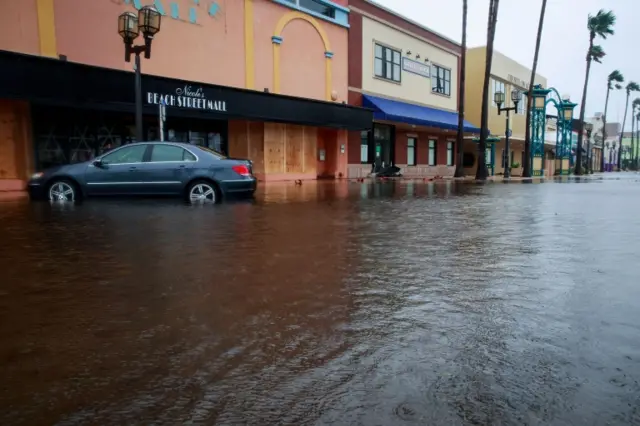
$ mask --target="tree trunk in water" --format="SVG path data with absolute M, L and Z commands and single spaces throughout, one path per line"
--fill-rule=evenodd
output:
M 489 96 L 489 86 L 493 53 L 493 48 L 497 18 L 499 0 L 491 0 L 488 18 L 487 35 L 487 41 L 483 90 L 481 124 L 481 132 L 478 147 L 478 156 L 476 176 L 476 180 L 486 180 L 488 176 L 488 172 L 486 164 L 486 141 L 489 134 L 488 124 Z
M 589 47 L 586 58 L 586 68 L 585 79 L 581 103 L 581 107 L 578 126 L 578 137 L 576 158 L 575 175 L 582 175 L 582 146 L 584 121 L 587 93 L 591 62 L 592 62 L 591 53 L 593 46 L 593 38 L 590 39 Z
M 539 51 L 540 47 L 546 8 L 547 0 L 543 0 L 542 3 L 539 21 L 534 58 L 531 75 L 527 99 L 526 120 L 525 138 L 524 155 L 525 161 L 523 165 L 523 177 L 529 178 L 532 177 L 531 150 L 531 113 L 532 101 L 531 90 L 533 89 L 535 82 L 535 78 L 538 62 Z
M 605 106 L 603 117 L 602 144 L 601 167 L 601 172 L 605 172 L 605 143 L 607 136 L 606 129 L 608 104 L 610 92 L 609 81 L 607 91 Z
M 468 10 L 467 0 L 463 0 L 462 33 L 462 50 L 460 64 L 460 71 L 458 105 L 458 125 L 457 144 L 458 153 L 455 173 L 453 177 L 465 177 L 464 168 L 464 114 L 465 92 L 466 64 L 466 38 L 467 16 L 467 8 Z
M 625 110 L 623 118 L 622 128 L 620 133 L 619 140 L 619 145 L 617 159 L 617 166 L 619 172 L 621 169 L 622 147 L 622 143 L 628 110 L 630 91 L 627 91 Z

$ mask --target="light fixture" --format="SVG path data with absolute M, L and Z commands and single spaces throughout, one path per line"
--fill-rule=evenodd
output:
M 498 91 L 494 93 L 494 101 L 497 105 L 499 109 L 503 103 L 505 100 L 505 96 L 504 92 Z
M 418 53 L 415 57 L 415 59 L 420 59 L 421 57 Z
M 407 51 L 406 54 L 408 56 L 410 56 L 412 54 L 411 51 Z
M 517 105 L 518 103 L 521 99 L 521 92 L 517 89 L 513 89 L 511 92 L 511 98 L 512 102 Z

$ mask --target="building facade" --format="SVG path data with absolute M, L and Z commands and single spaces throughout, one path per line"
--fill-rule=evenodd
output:
M 168 105 L 165 139 L 205 145 L 228 155 L 252 159 L 259 180 L 309 179 L 347 176 L 348 133 L 371 128 L 372 112 L 348 105 L 348 10 L 345 0 L 248 0 L 226 1 L 204 0 L 58 0 L 9 1 L 0 18 L 0 66 L 4 73 L 0 85 L 0 177 L 5 187 L 20 186 L 33 170 L 50 166 L 86 160 L 120 144 L 134 141 L 134 78 L 132 63 L 124 61 L 124 44 L 117 31 L 118 15 L 153 3 L 163 16 L 161 30 L 153 39 L 151 59 L 141 59 L 145 140 L 159 139 L 158 104 L 164 100 Z
M 521 176 L 524 163 L 524 146 L 526 123 L 526 98 L 522 95 L 516 111 L 510 111 L 510 159 L 505 158 L 506 112 L 498 114 L 498 108 L 494 100 L 494 94 L 499 91 L 505 94 L 505 103 L 502 107 L 513 107 L 511 99 L 511 92 L 515 89 L 523 93 L 529 89 L 531 70 L 502 54 L 494 50 L 491 68 L 491 78 L 489 86 L 489 104 L 488 125 L 490 133 L 500 139 L 495 145 L 493 174 L 498 175 L 503 175 L 506 166 L 511 164 L 511 176 Z M 465 89 L 465 118 L 474 123 L 479 124 L 481 120 L 484 73 L 486 61 L 486 46 L 467 49 L 466 64 Z M 464 157 L 465 173 L 469 175 L 475 175 L 479 157 L 476 146 L 472 143 L 465 143 Z M 540 75 L 536 74 L 535 83 L 547 88 L 547 79 Z M 552 163 L 552 154 L 550 154 L 545 163 Z M 549 146 L 547 151 L 551 152 L 553 148 Z M 545 168 L 548 175 L 549 169 Z
M 396 165 L 405 176 L 452 176 L 455 170 L 458 94 L 458 81 L 461 45 L 368 0 L 350 0 L 349 65 L 349 103 L 356 106 L 364 106 L 374 110 L 374 123 L 372 131 L 354 132 L 349 136 L 348 176 L 357 178 L 369 175 L 377 164 L 381 166 Z M 464 129 L 471 134 L 480 130 L 467 121 Z

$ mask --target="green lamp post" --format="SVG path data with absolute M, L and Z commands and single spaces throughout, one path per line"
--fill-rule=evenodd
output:
M 533 98 L 531 116 L 531 157 L 526 161 L 531 161 L 529 165 L 532 172 L 532 176 L 544 176 L 544 148 L 546 121 L 546 99 L 551 90 L 542 88 L 542 85 L 535 85 L 532 90 L 531 94 Z
M 573 128 L 572 130 L 573 111 L 577 104 L 572 102 L 568 98 L 562 100 L 558 109 L 558 116 L 562 118 L 559 122 L 558 131 L 561 132 L 561 136 L 559 144 L 556 149 L 556 174 L 563 175 L 569 175 L 571 171 L 572 143 L 573 138 L 572 135 Z

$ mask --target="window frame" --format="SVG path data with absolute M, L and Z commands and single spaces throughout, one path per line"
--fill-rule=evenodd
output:
M 414 137 L 407 137 L 407 166 L 417 166 L 417 152 L 418 138 Z M 409 164 L 409 151 L 412 150 L 413 156 L 413 162 Z M 412 145 L 410 145 L 410 142 L 412 142 Z
M 402 51 L 383 44 L 374 40 L 373 53 L 373 74 L 375 78 L 394 83 L 401 84 L 402 82 Z M 379 59 L 381 62 L 381 75 L 378 74 L 376 70 L 376 64 Z M 389 64 L 391 65 L 391 78 L 386 77 L 386 71 Z M 394 71 L 396 65 L 398 68 L 398 78 L 395 80 Z M 387 51 L 391 52 L 391 60 L 386 60 L 386 53 Z M 381 57 L 377 57 L 377 47 L 381 47 Z M 398 53 L 398 62 L 396 63 L 394 59 L 394 54 Z
M 360 164 L 369 164 L 369 137 L 370 131 L 361 131 L 360 134 Z M 367 156 L 363 157 L 364 152 L 363 151 L 363 147 L 365 147 L 366 145 L 366 155 Z
M 429 139 L 428 142 L 428 166 L 436 166 L 437 164 L 437 139 Z M 433 163 L 431 160 L 431 153 L 433 150 Z M 433 142 L 433 147 L 432 145 Z
M 125 144 L 110 151 L 104 154 L 95 160 L 99 160 L 107 165 L 120 165 L 137 164 L 141 164 L 145 162 L 148 157 L 149 151 L 149 144 Z M 135 148 L 137 147 L 144 147 L 144 152 L 143 150 L 141 161 L 132 162 L 116 163 L 105 161 L 106 157 L 111 156 L 122 150 Z
M 454 166 L 455 162 L 455 142 L 453 141 L 447 141 L 447 158 L 446 163 L 447 161 L 447 166 Z M 451 153 L 451 158 L 449 158 L 449 153 Z
M 431 88 L 431 92 L 442 96 L 451 97 L 451 69 L 431 62 L 431 68 L 430 72 L 432 81 Z M 443 86 L 442 84 L 443 90 L 438 92 L 437 87 L 439 87 L 440 77 L 440 70 L 444 71 L 443 72 L 443 78 L 442 76 Z M 448 92 L 445 90 L 447 82 L 449 84 L 449 88 Z M 434 83 L 433 81 L 435 75 L 436 86 L 434 89 Z M 448 73 L 448 81 L 446 77 Z
M 330 5 L 318 0 L 280 0 L 289 3 L 300 9 L 314 13 L 325 17 L 334 20 L 336 19 L 336 11 L 335 7 L 330 6 Z M 314 9 L 315 8 L 305 6 L 301 4 L 301 1 L 305 1 L 315 3 L 320 6 L 324 6 L 332 13 L 326 14 Z

